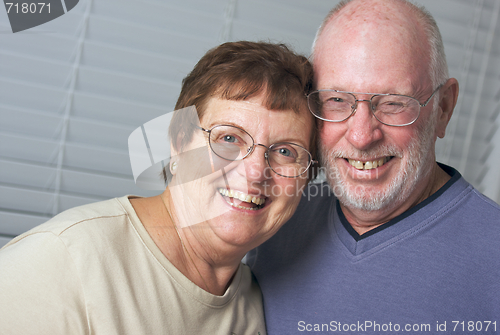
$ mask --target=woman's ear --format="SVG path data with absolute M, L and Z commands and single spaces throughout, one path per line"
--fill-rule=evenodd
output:
M 439 108 L 437 117 L 436 132 L 436 137 L 442 138 L 445 136 L 446 128 L 453 113 L 453 111 L 457 102 L 459 91 L 459 86 L 458 81 L 454 78 L 449 78 L 440 90 L 439 99 Z
M 179 154 L 182 153 L 182 141 L 184 137 L 184 133 L 179 133 L 175 142 L 172 139 L 170 146 L 170 156 L 169 169 L 172 175 L 176 174 L 179 163 Z
M 170 171 L 172 175 L 175 175 L 177 171 L 178 163 L 176 159 L 175 160 L 171 160 L 170 165 Z

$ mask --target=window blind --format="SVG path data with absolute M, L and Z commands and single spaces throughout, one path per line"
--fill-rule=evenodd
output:
M 5 11 L 0 8 L 0 245 L 60 212 L 75 206 L 128 194 L 147 196 L 155 193 L 137 188 L 133 181 L 128 154 L 127 141 L 129 134 L 144 123 L 173 109 L 182 79 L 206 51 L 224 41 L 248 39 L 288 43 L 298 52 L 308 55 L 317 28 L 325 15 L 338 1 L 260 0 L 165 1 L 155 0 L 80 0 L 77 6 L 59 18 L 34 28 L 13 34 Z M 500 0 L 471 1 L 467 0 L 420 0 L 436 18 L 443 34 L 451 75 L 459 79 L 461 86 L 461 97 L 447 135 L 438 145 L 438 160 L 458 168 L 470 182 L 496 200 L 500 200 L 500 176 L 496 168 L 500 155 L 500 136 L 497 130 L 500 94 L 500 50 L 497 17 Z

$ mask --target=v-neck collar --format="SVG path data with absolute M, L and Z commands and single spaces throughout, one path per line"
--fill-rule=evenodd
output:
M 437 218 L 449 209 L 455 202 L 449 200 L 457 197 L 461 198 L 465 192 L 468 193 L 472 188 L 461 176 L 459 172 L 448 166 L 441 164 L 440 165 L 451 177 L 447 183 L 431 196 L 405 212 L 386 223 L 364 234 L 360 235 L 354 230 L 345 217 L 342 211 L 338 200 L 335 200 L 335 204 L 331 206 L 329 225 L 333 234 L 337 236 L 348 251 L 354 256 L 358 257 L 376 252 L 404 238 L 413 234 L 426 226 L 435 222 Z M 441 196 L 446 193 L 446 197 Z

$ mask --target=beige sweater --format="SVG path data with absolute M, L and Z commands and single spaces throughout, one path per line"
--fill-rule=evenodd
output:
M 126 196 L 72 209 L 58 215 L 49 221 L 14 239 L 0 251 L 0 335 L 35 335 L 118 334 L 146 335 L 157 334 L 238 334 L 265 335 L 265 329 L 260 290 L 246 265 L 241 264 L 229 288 L 223 296 L 215 296 L 203 290 L 191 282 L 172 265 L 156 246 L 139 220 Z

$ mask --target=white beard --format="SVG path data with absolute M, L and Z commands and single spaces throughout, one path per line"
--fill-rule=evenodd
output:
M 405 153 L 394 146 L 381 146 L 367 151 L 347 150 L 329 150 L 320 143 L 320 154 L 322 166 L 326 167 L 327 179 L 335 195 L 344 206 L 366 211 L 376 211 L 391 206 L 398 206 L 410 197 L 411 193 L 415 190 L 417 183 L 430 173 L 430 168 L 436 159 L 428 153 L 434 148 L 434 135 L 436 120 L 435 114 L 433 111 L 427 124 L 418 131 L 418 136 L 411 141 Z M 372 157 L 392 156 L 403 158 L 401 167 L 396 176 L 386 188 L 378 191 L 368 190 L 362 187 L 349 184 L 341 173 L 335 159 L 341 157 L 354 157 L 362 159 Z

